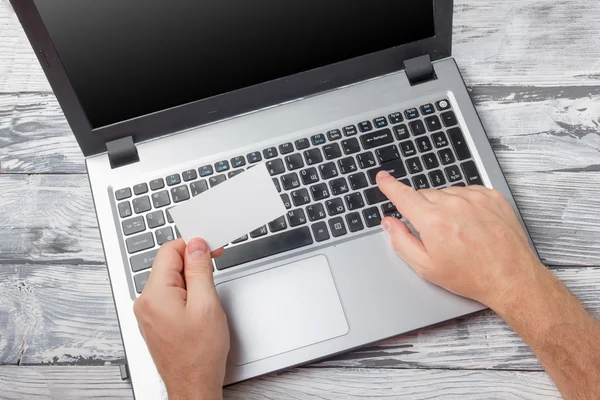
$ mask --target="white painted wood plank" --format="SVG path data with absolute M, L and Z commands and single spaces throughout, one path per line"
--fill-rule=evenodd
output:
M 310 399 L 330 400 L 353 399 L 429 399 L 436 398 L 465 400 L 474 399 L 557 399 L 561 398 L 550 379 L 542 372 L 525 372 L 416 370 L 312 369 L 305 368 L 260 378 L 224 389 L 225 400 L 287 400 Z M 0 367 L 0 399 L 9 400 L 42 400 L 59 399 L 63 400 L 94 399 L 133 399 L 129 383 L 121 381 L 118 367 L 7 367 Z
M 455 7 L 454 38 L 454 55 L 462 70 L 469 85 L 491 84 L 502 85 L 532 85 L 547 86 L 570 85 L 598 85 L 600 80 L 600 9 L 595 1 L 583 0 L 559 1 L 537 0 L 457 0 Z M 50 91 L 49 85 L 8 0 L 0 0 L 0 88 L 0 92 L 27 92 Z

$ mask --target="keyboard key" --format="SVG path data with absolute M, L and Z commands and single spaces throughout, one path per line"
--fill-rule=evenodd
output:
M 379 171 L 386 171 L 396 179 L 406 176 L 407 174 L 406 170 L 403 164 L 401 158 L 396 160 L 382 163 L 380 167 L 368 171 L 369 179 L 370 177 L 371 184 L 376 184 L 376 176 Z
M 431 151 L 433 147 L 429 138 L 425 136 L 426 137 L 422 137 L 415 139 L 415 142 L 420 152 L 426 152 Z
M 371 152 L 366 152 L 368 153 L 363 153 L 357 156 L 357 159 L 360 167 L 363 169 L 374 167 L 376 164 L 375 158 Z
M 122 226 L 124 235 L 127 236 L 145 231 L 146 227 L 143 216 L 139 216 L 134 218 L 129 219 L 122 222 Z
M 285 167 L 282 159 L 276 159 L 266 162 L 266 166 L 271 176 L 273 176 L 281 174 L 285 172 Z
M 126 239 L 126 246 L 130 254 L 138 253 L 138 252 L 150 249 L 150 248 L 154 247 L 154 241 L 151 231 L 143 234 Z
M 170 241 L 175 240 L 175 235 L 174 237 L 173 231 L 171 227 L 167 226 L 167 227 L 156 230 L 155 233 L 157 241 L 157 243 L 159 246 Z
M 226 181 L 227 177 L 223 174 L 220 175 L 217 175 L 209 178 L 210 187 L 212 188 Z
M 429 131 L 430 132 L 434 132 L 439 130 L 442 128 L 441 123 L 438 117 L 434 115 L 429 117 L 425 118 L 425 122 Z
M 449 149 L 445 149 L 438 152 L 438 155 L 443 165 L 446 165 L 454 163 L 456 161 L 454 156 L 451 150 Z
M 287 212 L 287 216 L 290 227 L 296 227 L 305 224 L 307 221 L 304 211 L 301 209 L 297 209 L 295 210 Z
M 436 106 L 439 111 L 444 111 L 451 108 L 451 106 L 448 100 L 441 100 L 436 103 Z
M 231 159 L 231 164 L 233 168 L 240 168 L 246 165 L 246 161 L 244 157 L 242 156 L 238 156 Z
M 373 207 L 362 211 L 365 220 L 366 226 L 369 228 L 375 227 L 380 225 L 382 220 L 381 216 L 377 207 Z
M 247 159 L 250 164 L 254 164 L 259 162 L 262 161 L 262 156 L 260 152 L 251 152 L 253 153 L 249 153 L 246 157 Z
M 358 124 L 359 130 L 359 131 L 363 133 L 372 131 L 373 129 L 373 127 L 370 121 L 365 121 Z
M 244 170 L 242 169 L 237 169 L 239 170 L 230 171 L 227 175 L 228 178 L 230 179 L 244 172 Z
M 182 173 L 183 180 L 186 182 L 191 181 L 197 179 L 197 174 L 196 170 L 189 170 Z
M 211 165 L 207 165 L 200 168 L 199 169 L 199 173 L 200 177 L 205 177 L 209 176 L 213 174 L 213 169 Z
M 384 212 L 384 217 L 390 217 L 395 218 L 399 220 L 403 219 L 402 218 L 402 215 L 397 211 L 393 211 L 385 213 Z
M 320 222 L 312 225 L 312 230 L 314 235 L 317 242 L 322 242 L 330 239 L 330 236 L 328 231 L 327 226 L 324 222 Z
M 276 148 L 274 147 L 269 147 L 263 151 L 263 155 L 265 159 L 271 159 L 278 156 L 278 152 Z
M 342 156 L 342 152 L 338 143 L 333 143 L 323 147 L 323 151 L 326 160 L 330 160 L 338 158 Z
M 304 156 L 307 165 L 312 165 L 320 163 L 323 161 L 323 157 L 320 149 L 318 148 L 312 148 L 314 149 L 307 150 L 304 152 Z
M 385 214 L 391 212 L 397 211 L 397 207 L 392 203 L 390 202 L 388 202 L 382 205 L 381 206 L 382 213 Z
M 410 173 L 413 174 L 419 173 L 423 171 L 423 167 L 419 159 L 415 157 L 406 161 L 407 166 Z
M 152 195 L 152 200 L 154 208 L 160 208 L 171 204 L 171 203 L 168 191 L 164 190 L 166 191 L 157 192 Z
M 152 229 L 165 225 L 165 218 L 163 213 L 164 212 L 159 210 L 151 213 L 146 214 L 146 220 L 149 228 Z
M 330 162 L 325 164 L 319 165 L 319 169 L 322 179 L 325 180 L 336 177 L 338 176 L 338 172 L 336 166 L 334 162 Z
M 251 232 L 250 233 L 250 237 L 252 238 L 256 238 L 264 236 L 268 233 L 267 227 L 265 226 L 263 226 Z
M 132 256 L 130 259 L 131 268 L 133 272 L 137 272 L 145 270 L 151 268 L 154 260 L 159 250 L 157 249 L 151 251 Z
M 438 132 L 431 135 L 433 142 L 433 143 L 436 148 L 440 148 L 444 147 L 448 145 L 448 142 L 446 136 L 443 132 Z
M 299 151 L 307 148 L 310 147 L 310 144 L 308 140 L 308 139 L 303 138 L 305 139 L 300 139 L 295 142 L 296 149 Z
M 433 187 L 438 187 L 442 186 L 446 184 L 446 180 L 442 171 L 438 170 L 436 170 L 429 173 L 429 177 Z
M 384 163 L 390 161 L 400 158 L 400 155 L 398 149 L 396 145 L 391 145 L 393 146 L 389 146 L 376 150 L 376 155 L 379 160 L 380 163 Z
M 283 187 L 286 191 L 300 187 L 300 182 L 297 173 L 290 173 L 292 174 L 285 175 L 281 177 L 281 180 Z
M 342 177 L 340 178 L 329 181 L 332 196 L 336 196 L 347 193 L 349 190 L 349 188 L 345 178 Z
M 339 129 L 335 129 L 328 132 L 327 131 L 327 136 L 330 141 L 333 141 L 338 140 L 342 138 L 342 134 L 340 130 Z
M 326 215 L 324 207 L 321 203 L 317 203 L 306 207 L 307 214 L 308 212 L 308 217 L 311 222 L 323 219 L 327 216 Z
M 238 244 L 244 242 L 248 240 L 248 235 L 245 235 L 231 242 L 233 244 Z
M 461 175 L 459 167 L 454 165 L 454 166 L 447 167 L 445 170 L 446 175 L 450 183 L 454 183 L 459 181 L 462 180 L 462 175 Z
M 433 104 L 427 104 L 420 107 L 420 108 L 422 115 L 429 115 L 434 113 L 435 111 Z
M 157 179 L 150 181 L 150 187 L 152 191 L 163 189 L 165 185 L 164 182 L 165 181 L 161 178 Z
M 360 138 L 363 148 L 366 150 L 392 143 L 394 139 L 390 129 L 389 128 L 363 135 Z
M 360 145 L 357 139 L 356 138 L 353 138 L 342 141 L 342 147 L 345 155 L 355 154 L 361 150 Z
M 400 141 L 405 140 L 410 138 L 410 134 L 408 130 L 408 128 L 405 124 L 401 124 L 393 127 L 394 133 L 397 140 Z
M 356 213 L 351 213 L 347 215 L 346 216 L 346 221 L 348 225 L 349 230 L 353 233 L 364 229 L 364 225 L 363 224 L 360 216 L 359 213 L 355 212 Z
M 461 182 L 460 183 L 452 185 L 454 187 L 466 187 L 465 183 Z
M 282 190 L 280 184 L 279 185 L 279 180 L 276 178 L 272 178 L 273 183 L 278 193 L 281 193 Z
M 321 134 L 318 134 L 311 137 L 311 141 L 314 146 L 317 146 L 322 145 L 326 143 L 326 140 L 325 135 Z
M 288 142 L 289 143 L 285 143 L 279 146 L 279 152 L 283 155 L 288 154 L 293 152 L 294 150 L 293 144 Z
M 442 120 L 444 124 L 445 127 L 450 127 L 458 124 L 458 122 L 455 115 L 453 111 L 448 111 L 442 114 L 441 113 Z
M 181 183 L 181 178 L 179 174 L 174 174 L 166 177 L 166 181 L 168 186 L 173 186 L 178 184 Z
M 331 196 L 330 195 L 327 185 L 325 183 L 321 183 L 313 186 L 309 189 L 311 189 L 312 196 L 315 201 L 319 201 L 327 198 Z
M 192 182 L 190 185 L 191 193 L 194 197 L 208 190 L 208 185 L 206 181 L 204 180 L 200 180 L 202 181 Z
M 345 196 L 345 200 L 347 208 L 349 211 L 357 210 L 364 207 L 365 205 L 361 193 L 357 192 L 355 193 L 349 194 Z
M 378 187 L 374 187 L 364 191 L 365 198 L 367 202 L 367 204 L 372 205 L 380 203 L 385 201 L 389 201 L 388 199 Z
M 425 175 L 420 175 L 413 177 L 414 188 L 417 190 L 427 189 L 431 187 L 430 186 Z
M 228 161 L 221 161 L 215 164 L 215 171 L 218 173 L 228 171 L 230 168 L 230 166 Z
M 329 225 L 333 237 L 340 237 L 347 234 L 347 231 L 343 220 L 341 217 L 337 217 L 330 220 L 329 221 Z
M 396 124 L 402 122 L 404 120 L 401 113 L 399 112 L 397 112 L 392 114 L 388 117 L 391 124 Z
M 310 197 L 307 189 L 303 188 L 292 192 L 291 191 L 291 195 L 294 206 L 297 207 L 310 203 Z
M 410 128 L 414 136 L 418 136 L 427 133 L 425 126 L 421 120 L 417 120 L 409 123 Z
M 291 209 L 292 206 L 289 195 L 285 193 L 280 195 L 282 201 L 286 209 Z
M 226 249 L 223 255 L 215 260 L 217 270 L 224 270 L 239 265 L 307 246 L 313 244 L 313 240 L 310 231 L 310 227 L 303 227 L 242 244 L 241 245 Z
M 300 154 L 293 154 L 285 157 L 285 162 L 289 171 L 291 171 L 299 169 L 304 167 L 304 163 Z
M 360 172 L 361 173 L 354 174 L 349 176 L 348 179 L 352 190 L 358 190 L 367 187 L 368 185 L 367 179 L 364 173 Z
M 285 216 L 282 216 L 273 221 L 268 224 L 271 232 L 274 233 L 284 230 L 287 228 L 287 224 L 285 218 Z
M 119 214 L 121 218 L 126 218 L 131 216 L 132 214 L 131 206 L 128 200 L 124 202 L 118 204 L 118 206 Z
M 126 199 L 131 197 L 132 195 L 131 189 L 129 188 L 126 188 L 118 190 L 115 193 L 116 200 L 118 201 Z
M 345 208 L 343 202 L 341 198 L 337 198 L 326 201 L 326 206 L 329 216 L 333 216 L 341 214 L 345 212 Z
M 348 137 L 351 136 L 353 136 L 357 134 L 357 130 L 355 126 L 354 125 L 350 125 L 343 128 L 344 135 Z
M 453 128 L 447 132 L 458 159 L 462 161 L 472 157 L 469 150 L 468 146 L 462 132 L 460 128 Z
M 439 167 L 439 163 L 434 153 L 430 153 L 423 156 L 422 157 L 423 162 L 427 170 L 433 169 Z
M 317 182 L 320 180 L 317 172 L 316 168 L 312 167 L 301 171 L 301 173 L 300 173 L 302 181 L 304 185 L 309 185 Z
M 148 271 L 140 274 L 134 275 L 134 279 L 137 293 L 141 294 L 148 280 L 150 275 L 150 271 Z
M 484 184 L 482 179 L 474 162 L 473 161 L 469 161 L 460 165 L 462 169 L 468 184 L 469 185 L 479 185 L 483 186 Z
M 150 200 L 148 196 L 144 196 L 142 197 L 136 198 L 132 200 L 132 205 L 134 210 L 136 214 L 138 214 L 151 210 L 151 205 Z
M 403 155 L 406 157 L 409 157 L 417 154 L 417 152 L 414 143 L 411 141 L 405 141 L 407 142 L 403 142 L 399 145 Z
M 374 120 L 374 124 L 376 128 L 382 128 L 387 126 L 388 124 L 387 119 L 384 117 L 379 117 Z
M 412 187 L 412 185 L 409 179 L 407 178 L 405 179 L 399 180 L 399 182 L 407 186 Z
M 175 203 L 180 203 L 180 202 L 188 200 L 190 198 L 190 194 L 187 185 L 183 185 L 171 189 L 171 195 L 174 202 Z
M 356 172 L 358 168 L 355 161 L 353 157 L 348 157 L 338 161 L 338 165 L 342 174 L 347 174 L 349 173 Z
M 419 117 L 419 113 L 417 109 L 416 108 L 412 108 L 405 111 L 405 113 L 406 119 L 410 120 Z
M 148 193 L 148 185 L 144 183 L 139 183 L 133 187 L 133 193 L 137 196 Z

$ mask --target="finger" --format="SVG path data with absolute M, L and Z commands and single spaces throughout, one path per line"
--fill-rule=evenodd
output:
M 431 204 L 423 195 L 416 191 L 411 187 L 403 184 L 399 182 L 388 173 L 384 171 L 380 171 L 377 176 L 377 183 L 380 189 L 391 202 L 395 204 L 399 212 L 418 230 L 423 226 L 423 218 L 425 214 L 425 209 Z
M 183 268 L 183 256 L 186 246 L 184 240 L 181 239 L 169 242 L 161 246 L 153 262 L 151 273 L 145 288 L 151 288 L 158 285 L 167 286 L 185 287 L 182 276 Z
M 216 250 L 211 254 L 212 258 L 217 258 L 223 255 L 224 251 L 224 248 L 219 248 L 221 249 Z
M 431 264 L 431 260 L 423 244 L 410 230 L 404 223 L 394 218 L 387 217 L 382 220 L 382 227 L 389 237 L 391 244 L 396 253 L 412 267 L 422 277 Z
M 425 189 L 417 191 L 431 203 L 439 203 L 443 201 L 448 197 L 448 194 L 436 189 Z
M 216 294 L 213 275 L 213 267 L 211 254 L 205 241 L 201 239 L 195 238 L 188 243 L 184 261 L 184 272 L 187 290 L 188 305 L 192 305 L 197 304 L 205 298 L 207 293 Z

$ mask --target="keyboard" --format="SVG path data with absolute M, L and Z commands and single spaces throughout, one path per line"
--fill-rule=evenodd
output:
M 169 213 L 169 209 L 222 183 L 264 160 L 283 202 L 288 210 L 287 214 L 228 244 L 222 257 L 214 261 L 216 270 L 223 271 L 253 261 L 305 247 L 317 243 L 332 243 L 349 235 L 378 227 L 384 215 L 402 219 L 402 215 L 376 186 L 376 174 L 383 169 L 405 184 L 420 189 L 470 185 L 483 183 L 450 101 L 444 98 L 436 102 L 396 112 L 321 133 L 239 155 L 227 160 L 217 160 L 213 163 L 116 190 L 114 195 L 136 293 L 141 293 L 150 273 L 152 264 L 160 246 L 180 236 Z

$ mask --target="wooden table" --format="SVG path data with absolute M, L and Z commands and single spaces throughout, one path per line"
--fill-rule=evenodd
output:
M 118 365 L 125 359 L 82 155 L 8 1 L 0 0 L 0 399 L 132 398 L 129 384 L 120 380 Z M 600 317 L 600 3 L 587 0 L 556 1 L 542 0 L 457 0 L 454 28 L 454 53 L 477 105 L 491 141 L 542 258 L 596 317 Z M 313 365 L 235 385 L 225 391 L 227 399 L 459 398 L 519 398 L 536 399 L 561 398 L 556 389 L 526 345 L 490 310 L 476 315 L 426 329 Z

